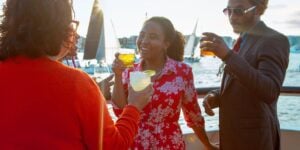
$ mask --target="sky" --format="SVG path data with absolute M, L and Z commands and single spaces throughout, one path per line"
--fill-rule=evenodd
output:
M 197 35 L 201 35 L 201 33 L 205 31 L 214 32 L 220 35 L 225 35 L 234 36 L 230 25 L 226 16 L 221 12 L 227 5 L 227 0 L 99 0 L 104 13 L 105 23 L 105 29 L 111 28 L 113 23 L 116 36 L 119 37 L 128 37 L 132 35 L 138 35 L 147 14 L 148 18 L 152 16 L 163 16 L 169 18 L 173 23 L 176 29 L 186 35 L 191 34 L 198 18 L 199 20 L 197 31 Z M 300 0 L 269 0 L 268 9 L 262 17 L 262 20 L 269 26 L 287 35 L 300 35 Z M 80 20 L 79 34 L 84 36 L 86 35 L 89 18 L 91 11 L 91 7 L 94 0 L 74 0 L 74 7 L 77 19 Z
M 153 16 L 163 16 L 169 18 L 173 23 L 176 29 L 186 35 L 191 34 L 196 23 L 197 19 L 199 19 L 197 31 L 197 35 L 201 35 L 201 33 L 205 31 L 214 32 L 220 35 L 226 36 L 224 35 L 234 36 L 231 28 L 226 16 L 223 15 L 222 10 L 227 6 L 227 0 L 100 0 L 101 9 L 103 9 L 105 21 L 105 28 L 109 34 L 113 34 L 118 37 L 128 37 L 132 35 L 138 35 L 143 23 L 147 17 L 149 18 Z M 262 20 L 264 20 L 267 25 L 287 35 L 300 35 L 300 0 L 269 0 L 269 4 L 266 13 L 262 16 Z M 78 33 L 83 36 L 86 36 L 92 5 L 94 0 L 74 0 L 75 19 L 80 21 L 80 25 L 78 29 Z M 0 2 L 4 2 L 6 0 L 0 0 Z M 111 29 L 113 25 L 115 29 Z

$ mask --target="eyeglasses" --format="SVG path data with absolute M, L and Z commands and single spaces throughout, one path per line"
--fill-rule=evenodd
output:
M 68 37 L 69 36 L 66 42 L 67 42 L 68 45 L 67 45 L 69 49 L 70 49 L 74 48 L 76 44 L 79 37 L 78 33 L 77 35 L 77 30 L 79 25 L 79 21 L 73 20 L 72 20 L 68 28 L 68 35 L 69 33 Z M 76 53 L 71 53 L 71 55 L 74 54 Z
M 232 14 L 233 13 L 238 16 L 242 16 L 255 9 L 256 7 L 257 6 L 253 6 L 247 9 L 239 8 L 228 8 L 228 7 L 223 10 L 223 13 L 227 16 L 231 16 Z
M 77 42 L 78 38 L 79 40 L 79 35 L 77 34 L 77 30 L 79 25 L 79 21 L 73 20 L 72 20 L 68 29 L 69 34 L 69 38 L 66 42 L 64 46 L 65 46 L 65 48 L 69 49 L 69 51 L 67 55 L 66 54 L 65 59 L 66 61 L 68 66 L 70 66 L 69 62 L 68 61 L 68 57 L 71 57 L 72 63 L 74 68 L 76 68 L 77 67 L 75 61 L 76 54 L 77 48 L 76 46 Z

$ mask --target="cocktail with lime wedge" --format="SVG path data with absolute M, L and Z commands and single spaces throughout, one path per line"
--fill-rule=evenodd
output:
M 144 70 L 143 72 L 149 76 L 151 77 L 155 75 L 156 74 L 155 70 Z
M 134 72 L 130 72 L 130 84 L 132 87 L 134 91 L 141 91 L 145 89 L 151 82 L 151 77 L 150 75 L 154 73 L 152 71 L 148 72 L 150 71 L 145 72 L 135 71 Z

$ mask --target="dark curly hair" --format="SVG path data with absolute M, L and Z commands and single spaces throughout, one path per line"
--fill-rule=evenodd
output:
M 70 24 L 72 20 L 72 14 L 73 10 L 72 5 L 72 0 L 7 0 L 3 7 L 3 15 L 1 16 L 2 22 L 0 26 L 0 60 L 4 60 L 8 58 L 20 55 L 24 55 L 33 58 L 43 56 L 54 56 L 58 54 L 63 42 L 67 40 L 68 34 L 68 29 Z
M 156 16 L 157 17 L 152 17 L 145 22 L 145 24 L 148 22 L 154 22 L 158 24 L 162 27 L 165 36 L 165 40 L 171 43 L 167 50 L 167 56 L 177 61 L 183 61 L 184 52 L 184 48 L 185 40 L 183 34 L 178 31 L 176 31 L 173 25 L 170 20 L 164 17 L 160 17 Z

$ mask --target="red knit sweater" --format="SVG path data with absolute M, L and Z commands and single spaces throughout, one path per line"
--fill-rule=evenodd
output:
M 25 149 L 36 150 L 77 150 L 88 149 L 92 150 L 105 149 L 126 149 L 130 146 L 137 131 L 137 125 L 140 115 L 137 109 L 132 106 L 128 106 L 115 125 L 108 112 L 105 101 L 96 83 L 85 73 L 79 70 L 67 67 L 60 63 L 49 59 L 45 57 L 35 59 L 31 59 L 24 57 L 16 57 L 0 62 L 0 149 L 12 150 L 21 150 Z

